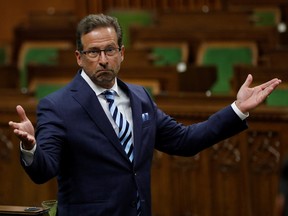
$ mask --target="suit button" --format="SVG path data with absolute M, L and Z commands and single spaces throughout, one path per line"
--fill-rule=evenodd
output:
M 131 203 L 131 207 L 135 208 L 137 204 L 137 202 L 136 201 L 132 201 Z

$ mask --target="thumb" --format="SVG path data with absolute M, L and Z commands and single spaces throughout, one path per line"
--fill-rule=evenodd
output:
M 25 121 L 29 120 L 27 116 L 26 115 L 25 111 L 21 105 L 17 105 L 16 108 L 16 112 L 17 110 L 18 116 L 19 116 L 21 121 Z
M 248 75 L 245 81 L 242 86 L 243 87 L 249 88 L 249 87 L 251 84 L 253 80 L 253 78 L 251 74 L 248 74 Z

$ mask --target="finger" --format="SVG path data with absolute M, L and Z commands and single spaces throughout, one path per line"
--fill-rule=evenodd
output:
M 18 129 L 19 129 L 19 127 L 18 123 L 11 121 L 9 121 L 8 124 L 11 128 Z
M 247 87 L 248 88 L 251 84 L 253 80 L 253 78 L 251 74 L 248 74 L 248 75 L 245 81 L 242 86 L 243 87 Z
M 16 129 L 15 128 L 14 133 L 22 142 L 29 142 L 29 137 L 27 133 L 22 131 L 20 131 Z
M 29 119 L 27 117 L 25 111 L 21 105 L 17 105 L 16 108 L 16 110 L 19 116 L 21 121 L 25 121 Z
M 270 87 L 274 88 L 281 83 L 281 80 L 280 80 L 276 78 L 273 79 L 268 81 L 269 82 L 264 83 L 259 86 L 262 90 L 268 87 Z

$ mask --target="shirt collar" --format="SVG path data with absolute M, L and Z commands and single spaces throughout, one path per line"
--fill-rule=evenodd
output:
M 107 89 L 101 87 L 96 85 L 84 71 L 82 68 L 81 75 L 83 78 L 88 84 L 92 89 L 95 93 L 97 97 L 98 96 L 103 93 L 103 92 L 107 90 Z M 115 77 L 115 82 L 112 88 L 110 89 L 115 91 L 117 96 L 119 96 L 119 88 Z

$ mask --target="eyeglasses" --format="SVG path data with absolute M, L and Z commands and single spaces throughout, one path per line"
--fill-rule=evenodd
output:
M 110 56 L 110 57 L 115 55 L 115 54 L 121 50 L 121 48 L 109 47 L 110 48 L 102 49 L 96 49 L 92 50 L 80 51 L 81 54 L 84 54 L 91 58 L 96 58 L 100 56 L 102 51 L 103 51 L 106 56 Z

